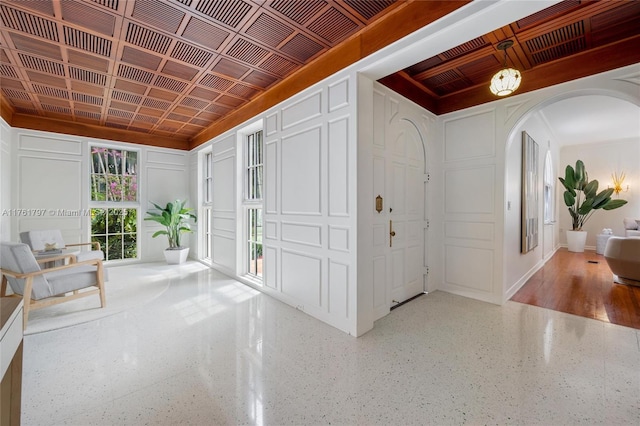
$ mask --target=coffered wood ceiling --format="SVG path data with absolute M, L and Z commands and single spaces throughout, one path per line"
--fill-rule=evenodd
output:
M 496 48 L 501 41 L 510 40 L 514 42 L 513 47 L 507 50 L 507 65 L 521 71 L 522 83 L 516 94 L 523 93 L 640 62 L 640 1 L 626 1 L 606 0 L 600 1 L 566 0 L 416 64 L 380 80 L 385 85 L 438 115 L 466 108 L 495 100 L 488 87 L 492 76 L 504 66 L 504 52 Z
M 13 126 L 188 149 L 236 125 L 310 85 L 467 3 L 461 1 L 339 0 L 1 0 L 0 65 L 2 117 Z M 568 0 L 384 78 L 381 82 L 439 115 L 493 100 L 486 87 L 492 74 L 499 69 L 504 57 L 494 46 L 505 38 L 516 41 L 509 53 L 509 64 L 521 69 L 524 80 L 519 93 L 639 62 L 640 1 L 588 1 Z

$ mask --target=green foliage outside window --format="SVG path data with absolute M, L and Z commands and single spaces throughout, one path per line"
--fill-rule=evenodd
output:
M 91 201 L 110 201 L 125 202 L 137 201 L 138 184 L 137 179 L 137 152 L 96 147 L 93 147 L 91 151 Z
M 100 207 L 91 209 L 91 241 L 98 241 L 105 252 L 106 260 L 113 260 L 137 258 L 137 208 L 130 205 L 138 202 L 138 183 L 137 179 L 138 153 L 135 151 L 98 147 L 93 146 L 91 150 L 91 168 L 90 173 L 91 201 L 95 208 L 97 203 Z M 118 207 L 123 203 L 128 203 L 126 208 Z
M 137 258 L 137 209 L 133 208 L 111 208 L 105 209 L 99 208 L 91 209 L 92 234 L 91 241 L 98 241 L 105 252 L 106 260 L 112 260 L 133 258 Z

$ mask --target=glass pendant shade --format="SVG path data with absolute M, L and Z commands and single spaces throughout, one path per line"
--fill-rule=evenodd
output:
M 511 68 L 505 68 L 496 73 L 491 79 L 490 90 L 494 95 L 501 96 L 505 96 L 514 92 L 519 86 L 521 82 L 521 75 L 519 71 Z

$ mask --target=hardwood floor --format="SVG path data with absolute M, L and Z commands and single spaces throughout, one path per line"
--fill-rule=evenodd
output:
M 510 300 L 537 306 L 634 328 L 640 330 L 640 287 L 617 284 L 613 282 L 613 276 L 603 256 L 591 251 L 580 253 L 569 252 L 563 247 L 538 271 L 526 283 Z

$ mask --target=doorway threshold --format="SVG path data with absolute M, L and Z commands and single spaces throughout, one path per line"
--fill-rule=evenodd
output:
M 412 301 L 421 296 L 428 294 L 428 292 L 422 292 L 410 298 L 398 303 L 390 308 L 390 312 L 391 311 L 407 303 Z

